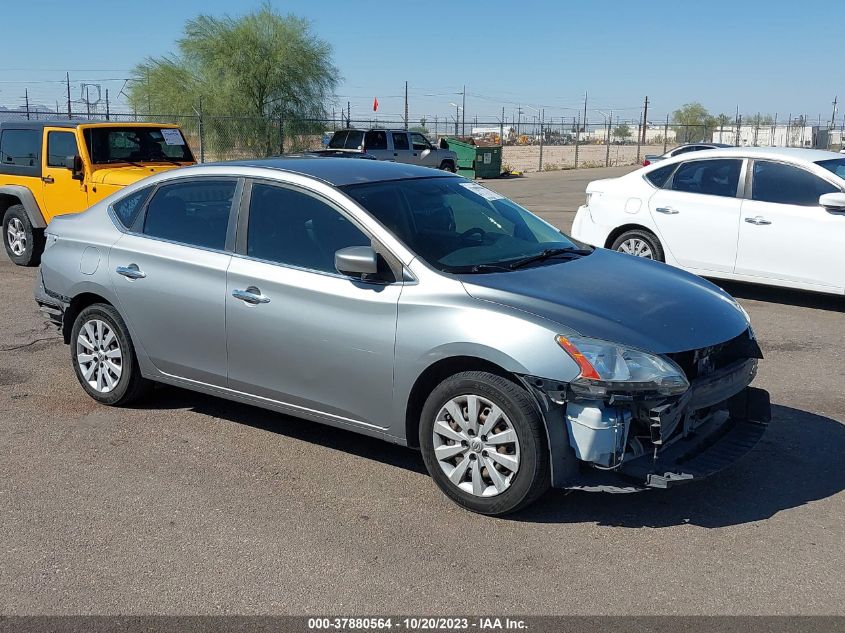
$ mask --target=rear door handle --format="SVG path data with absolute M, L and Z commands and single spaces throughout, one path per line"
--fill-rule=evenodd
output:
M 234 289 L 231 295 L 236 298 L 252 305 L 265 304 L 270 302 L 270 298 L 263 295 L 259 289 L 253 285 L 244 290 Z
M 657 207 L 654 211 L 664 214 L 673 215 L 679 213 L 679 211 L 671 207 Z
M 772 224 L 772 222 L 760 216 L 754 217 L 746 217 L 745 222 L 756 225 L 768 225 Z
M 121 275 L 129 279 L 140 279 L 146 277 L 146 273 L 140 270 L 137 265 L 133 263 L 128 266 L 124 267 L 117 267 L 116 270 L 117 274 Z

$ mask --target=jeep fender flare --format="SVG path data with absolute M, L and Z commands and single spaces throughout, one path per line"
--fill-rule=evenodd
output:
M 47 226 L 40 208 L 32 193 L 28 188 L 18 185 L 4 185 L 0 187 L 0 207 L 3 215 L 9 207 L 17 203 L 13 201 L 4 200 L 4 198 L 9 198 L 16 199 L 24 208 L 33 227 L 37 229 L 43 229 Z

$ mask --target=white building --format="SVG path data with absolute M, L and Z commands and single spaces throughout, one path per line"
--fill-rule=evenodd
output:
M 780 125 L 741 125 L 738 136 L 736 126 L 717 127 L 712 134 L 711 142 L 725 143 L 731 145 L 773 147 L 800 147 L 825 149 L 829 147 L 842 147 L 843 133 L 841 127 L 830 130 L 828 126 L 796 125 Z

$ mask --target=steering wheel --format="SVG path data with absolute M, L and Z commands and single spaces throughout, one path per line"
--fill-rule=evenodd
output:
M 478 242 L 482 242 L 487 233 L 479 227 L 474 227 L 467 230 L 460 234 L 459 239 L 462 242 L 470 242 L 469 238 L 474 235 L 478 235 Z

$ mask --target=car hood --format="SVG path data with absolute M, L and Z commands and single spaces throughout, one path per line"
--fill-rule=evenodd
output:
M 697 349 L 730 340 L 749 328 L 746 318 L 730 296 L 712 283 L 668 265 L 598 248 L 591 255 L 572 260 L 552 260 L 544 265 L 512 272 L 458 276 L 472 297 L 518 309 L 555 322 L 584 336 L 602 339 L 659 353 L 672 353 Z
M 147 164 L 140 166 L 126 166 L 102 168 L 95 170 L 92 175 L 92 183 L 99 184 L 125 186 L 135 183 L 141 179 L 154 174 L 178 168 L 183 165 L 161 164 Z

